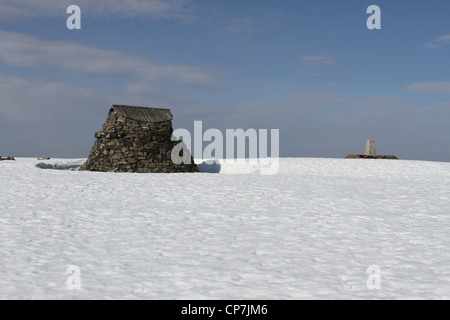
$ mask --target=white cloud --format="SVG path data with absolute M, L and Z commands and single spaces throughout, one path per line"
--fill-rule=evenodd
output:
M 235 16 L 227 20 L 222 22 L 223 26 L 221 30 L 231 35 L 243 33 L 251 34 L 252 33 L 262 32 L 272 30 L 278 26 L 285 16 L 285 14 L 277 10 L 267 10 L 262 7 L 254 6 L 251 11 L 251 15 L 243 16 L 241 12 L 234 12 Z
M 64 18 L 66 15 L 66 10 L 69 5 L 76 4 L 81 8 L 83 15 L 92 16 L 105 16 L 117 18 L 144 17 L 150 17 L 158 19 L 176 19 L 182 21 L 186 21 L 193 18 L 191 11 L 189 7 L 191 0 L 129 0 L 125 1 L 113 0 L 103 0 L 99 1 L 85 0 L 78 0 L 74 2 L 73 0 L 42 0 L 38 1 L 32 0 L 17 0 L 13 1 L 3 1 L 0 4 L 0 18 L 5 19 L 15 19 L 49 17 L 60 17 Z
M 323 88 L 336 86 L 336 83 L 334 82 L 330 82 L 326 83 L 321 83 L 316 85 L 315 88 L 319 88 L 317 89 Z
M 77 85 L 52 79 L 41 78 L 33 79 L 27 79 L 13 75 L 0 74 L 0 95 L 2 99 L 0 106 L 0 120 L 13 125 L 20 125 L 32 123 L 60 123 L 64 121 L 75 123 L 81 127 L 89 119 L 96 118 L 103 121 L 111 104 L 126 104 L 153 107 L 167 107 L 178 109 L 191 105 L 198 106 L 199 104 L 179 95 L 175 92 L 169 92 L 157 86 L 150 86 L 137 82 L 128 84 L 114 93 L 106 92 L 92 88 Z
M 359 106 L 363 106 L 372 110 L 382 111 L 386 109 L 401 108 L 405 107 L 406 108 L 411 105 L 403 98 L 392 96 L 381 96 L 377 97 L 370 97 L 362 99 L 355 100 L 355 103 Z
M 181 123 L 183 127 L 190 124 L 186 119 L 197 111 L 197 119 L 201 119 L 211 110 L 211 106 L 201 101 L 197 101 L 180 93 L 167 90 L 158 86 L 149 86 L 140 82 L 130 83 L 125 85 L 114 92 L 108 92 L 43 77 L 34 79 L 29 79 L 0 73 L 0 95 L 2 99 L 0 106 L 0 152 L 16 156 L 39 156 L 47 155 L 63 157 L 83 157 L 87 156 L 94 140 L 94 133 L 100 129 L 107 116 L 111 104 L 124 104 L 156 107 L 171 108 L 174 115 L 174 126 Z
M 190 86 L 206 87 L 211 85 L 215 80 L 213 76 L 198 66 L 180 65 L 175 64 L 169 65 L 161 65 L 142 57 L 111 50 L 99 49 L 75 42 L 42 40 L 25 34 L 5 31 L 0 31 L 0 61 L 16 67 L 30 67 L 59 68 L 79 72 L 90 75 L 103 76 L 137 77 L 150 81 L 161 79 L 174 80 Z
M 434 93 L 449 93 L 450 95 L 450 82 L 421 82 L 423 83 L 418 83 L 410 85 L 404 88 L 406 90 L 419 92 Z
M 0 116 L 3 121 L 14 124 L 21 124 L 33 122 L 38 124 L 43 122 L 47 123 L 57 119 L 61 120 L 60 113 L 65 114 L 66 121 L 73 121 L 73 114 L 89 114 L 88 110 L 99 103 L 100 107 L 107 99 L 98 92 L 89 88 L 80 87 L 60 82 L 42 79 L 30 80 L 14 76 L 0 74 L 0 95 L 2 99 L 0 106 Z
M 248 18 L 234 18 L 230 23 L 230 24 L 223 28 L 221 29 L 224 31 L 229 34 L 235 34 L 244 32 L 249 33 L 251 33 L 259 31 L 263 28 L 264 24 L 262 21 L 256 19 L 251 17 L 246 17 Z
M 435 49 L 439 48 L 444 45 L 450 44 L 450 34 L 445 35 L 439 36 L 431 42 L 427 43 L 426 46 L 431 49 Z
M 303 66 L 310 67 L 314 67 L 332 65 L 335 63 L 335 59 L 333 58 L 328 57 L 324 55 L 301 55 L 300 58 L 300 64 Z

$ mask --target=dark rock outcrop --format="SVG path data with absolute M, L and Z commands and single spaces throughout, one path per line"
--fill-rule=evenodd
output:
M 354 154 L 346 156 L 346 159 L 384 159 L 399 160 L 396 156 L 392 155 L 367 155 L 357 154 Z

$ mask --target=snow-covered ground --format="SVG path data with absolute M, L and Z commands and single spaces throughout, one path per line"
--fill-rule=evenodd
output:
M 80 172 L 72 170 L 83 161 L 65 159 L 46 161 L 23 159 L 0 162 L 0 299 L 300 299 L 392 299 L 399 298 L 450 299 L 450 163 L 410 161 L 295 158 L 281 158 L 279 174 L 261 176 L 256 166 L 221 164 L 221 173 L 171 174 L 137 174 Z

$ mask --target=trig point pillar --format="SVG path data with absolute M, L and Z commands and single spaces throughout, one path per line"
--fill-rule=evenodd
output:
M 374 156 L 376 156 L 375 144 L 374 140 L 367 140 L 366 145 L 365 151 L 365 155 Z

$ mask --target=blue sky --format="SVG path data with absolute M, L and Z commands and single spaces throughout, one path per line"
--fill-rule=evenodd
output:
M 448 17 L 450 6 L 449 1 L 322 0 L 310 1 L 212 0 L 92 1 L 20 0 L 12 2 L 1 0 L 0 5 L 0 93 L 3 102 L 0 106 L 0 154 L 18 156 L 87 157 L 93 142 L 93 134 L 100 129 L 112 104 L 124 104 L 171 108 L 174 115 L 174 128 L 192 129 L 194 120 L 203 120 L 203 128 L 236 129 L 280 129 L 280 156 L 315 157 L 343 157 L 349 153 L 363 153 L 366 139 L 374 139 L 379 154 L 394 154 L 403 159 L 450 161 L 450 23 Z M 68 30 L 66 9 L 71 3 L 81 7 L 81 30 Z M 373 4 L 381 8 L 381 30 L 368 30 L 366 8 Z

